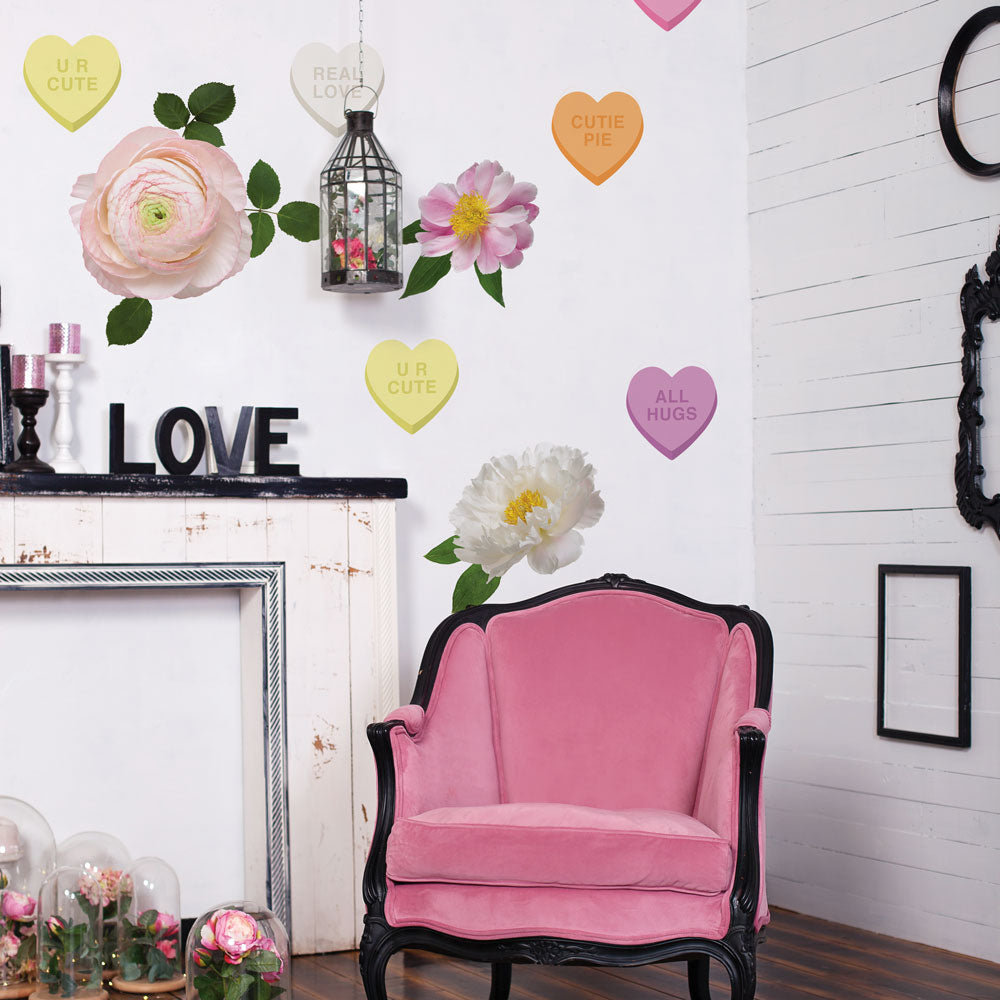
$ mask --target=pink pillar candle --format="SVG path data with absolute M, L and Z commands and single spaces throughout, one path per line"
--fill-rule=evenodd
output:
M 30 389 L 45 389 L 45 355 L 13 355 L 11 363 L 12 386 L 15 390 L 21 388 Z
M 80 353 L 81 340 L 80 333 L 80 325 L 75 323 L 51 323 L 49 327 L 49 353 L 55 353 L 76 355 Z

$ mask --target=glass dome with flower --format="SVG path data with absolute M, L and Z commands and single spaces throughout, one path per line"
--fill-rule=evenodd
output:
M 291 975 L 288 938 L 282 923 L 269 909 L 247 901 L 225 903 L 202 915 L 195 923 L 187 939 L 186 956 L 188 970 L 186 1000 L 272 1000 L 285 992 L 290 995 Z
M 38 900 L 38 984 L 30 1000 L 50 1000 L 72 998 L 76 1000 L 105 1000 L 108 995 L 102 988 L 102 960 L 103 918 L 101 908 L 89 905 L 89 900 L 100 893 L 100 886 L 87 871 L 77 866 L 57 867 L 41 884 Z
M 105 978 L 109 978 L 118 973 L 117 940 L 117 920 L 119 909 L 127 910 L 131 901 L 131 886 L 121 878 L 131 861 L 129 851 L 120 840 L 109 834 L 97 831 L 86 831 L 71 836 L 58 845 L 57 860 L 60 866 L 82 867 L 94 879 L 95 885 L 83 896 L 84 909 L 101 910 L 103 921 L 103 957 Z
M 119 957 L 119 973 L 112 981 L 113 988 L 119 992 L 149 994 L 173 992 L 184 987 L 183 958 L 180 936 L 180 891 L 178 878 L 172 867 L 160 858 L 146 857 L 136 860 L 124 873 L 118 885 L 132 888 L 128 904 L 119 906 L 117 953 Z
M 27 996 L 34 991 L 37 953 L 36 922 L 38 892 L 43 879 L 54 870 L 56 853 L 53 835 L 48 823 L 36 809 L 19 799 L 3 796 L 0 800 L 0 1000 L 11 1000 Z

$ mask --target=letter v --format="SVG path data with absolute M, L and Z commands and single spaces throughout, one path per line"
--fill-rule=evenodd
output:
M 217 407 L 207 405 L 205 409 L 213 453 L 215 458 L 218 473 L 222 475 L 239 475 L 241 468 L 253 415 L 253 407 L 242 406 L 231 450 L 227 450 L 225 440 Z

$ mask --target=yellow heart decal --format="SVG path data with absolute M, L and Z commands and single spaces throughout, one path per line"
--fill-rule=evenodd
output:
M 85 37 L 72 46 L 59 36 L 49 35 L 37 39 L 29 48 L 24 61 L 23 73 L 28 89 L 39 104 L 58 122 L 70 131 L 75 131 L 93 117 L 108 101 L 115 92 L 121 76 L 121 63 L 115 46 L 104 37 L 93 35 Z
M 383 341 L 372 350 L 366 363 L 365 374 L 366 385 L 374 400 L 389 417 L 411 435 L 425 425 L 442 409 L 453 393 L 458 381 L 458 361 L 451 347 L 442 341 L 433 339 L 422 342 L 414 350 L 397 340 Z
M 584 92 L 574 92 L 564 96 L 557 104 L 552 119 L 552 132 L 559 149 L 578 171 L 595 184 L 599 185 L 618 170 L 631 155 L 638 145 L 643 133 L 643 120 L 639 104 L 628 93 L 614 92 L 607 95 L 599 102 Z

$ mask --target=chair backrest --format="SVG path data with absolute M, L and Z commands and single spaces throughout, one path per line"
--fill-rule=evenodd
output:
M 652 808 L 693 812 L 709 726 L 729 637 L 729 627 L 721 617 L 649 594 L 627 590 L 595 590 L 492 616 L 486 628 L 487 649 L 502 800 L 513 802 L 557 802 L 611 809 Z

